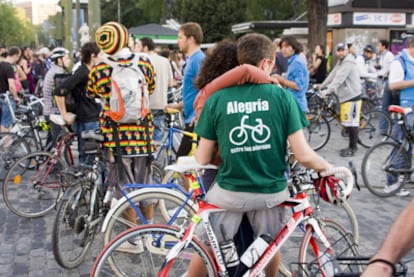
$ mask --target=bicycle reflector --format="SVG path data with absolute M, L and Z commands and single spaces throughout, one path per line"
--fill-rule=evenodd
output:
M 39 122 L 39 124 L 38 124 L 41 129 L 41 130 L 46 131 L 48 131 L 50 127 L 49 126 L 48 122 L 45 120 L 41 120 L 43 121 Z
M 328 202 L 333 204 L 337 204 L 339 203 L 338 199 L 338 195 L 340 191 L 343 191 L 346 186 L 342 180 L 333 176 L 328 176 L 324 177 L 321 177 L 314 179 L 314 185 L 315 189 L 319 194 L 322 199 Z M 350 197 L 346 194 L 346 198 Z

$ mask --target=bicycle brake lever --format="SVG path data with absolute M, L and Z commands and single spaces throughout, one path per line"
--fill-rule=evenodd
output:
M 348 164 L 352 174 L 354 177 L 354 183 L 355 185 L 359 192 L 361 190 L 357 180 L 357 172 L 355 167 L 352 161 L 349 161 Z

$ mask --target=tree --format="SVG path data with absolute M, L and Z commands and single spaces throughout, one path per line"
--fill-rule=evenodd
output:
M 178 0 L 174 2 L 174 11 L 173 16 L 178 19 L 178 21 L 183 23 L 185 22 L 194 21 L 198 23 L 202 26 L 204 35 L 204 42 L 215 42 L 227 37 L 232 37 L 234 36 L 231 31 L 231 25 L 244 21 L 246 17 L 246 9 L 247 7 L 246 0 Z
M 161 23 L 161 19 L 165 18 L 166 8 L 165 10 L 164 0 L 142 0 L 138 1 L 134 0 L 121 0 L 121 23 L 128 28 L 150 23 Z M 117 20 L 115 16 L 113 16 L 117 14 L 117 1 L 105 1 L 101 0 L 101 22 L 105 24 L 105 22 Z
M 15 7 L 8 3 L 0 2 L 0 17 L 2 20 L 2 24 L 0 24 L 0 44 L 7 46 L 15 45 L 32 44 L 35 40 L 34 31 L 34 27 L 28 20 L 24 15 L 24 11 L 20 9 L 16 9 Z
M 328 0 L 307 0 L 307 6 L 308 30 L 308 45 L 309 49 L 313 50 L 317 44 L 326 45 L 327 20 L 328 10 Z

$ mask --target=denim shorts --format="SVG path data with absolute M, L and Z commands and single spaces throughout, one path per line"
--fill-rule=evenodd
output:
M 7 103 L 8 102 L 3 99 L 0 100 L 0 101 L 2 109 L 1 112 L 1 125 L 5 127 L 5 128 L 9 128 L 14 122 L 13 121 L 13 117 L 11 112 Z M 14 100 L 11 96 L 9 96 L 10 102 L 13 109 L 14 112 L 16 108 L 16 104 Z

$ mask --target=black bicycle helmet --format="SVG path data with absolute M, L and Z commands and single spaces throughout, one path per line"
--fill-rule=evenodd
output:
M 50 52 L 49 57 L 52 61 L 56 61 L 57 59 L 62 57 L 68 54 L 69 54 L 69 52 L 66 48 L 60 47 L 56 47 Z

